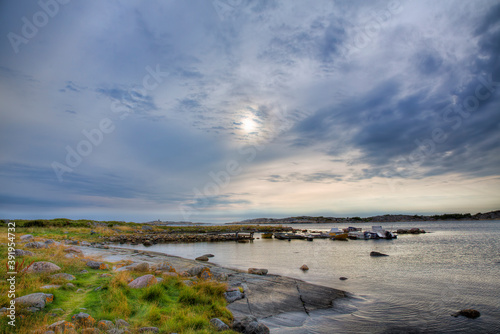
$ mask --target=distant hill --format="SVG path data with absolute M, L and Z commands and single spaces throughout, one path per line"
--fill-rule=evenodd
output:
M 447 214 L 427 216 L 421 215 L 382 215 L 364 218 L 358 217 L 346 217 L 342 218 L 332 217 L 325 217 L 321 216 L 317 217 L 307 216 L 302 216 L 274 219 L 276 218 L 261 218 L 249 219 L 238 222 L 230 223 L 233 224 L 267 224 L 271 223 L 278 224 L 286 224 L 341 223 L 369 223 L 404 222 L 438 221 L 482 220 L 500 220 L 500 210 L 484 213 L 478 213 L 472 216 L 470 213 L 462 214 Z

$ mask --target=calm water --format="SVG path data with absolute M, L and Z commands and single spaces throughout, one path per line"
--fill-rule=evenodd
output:
M 242 269 L 253 267 L 268 268 L 270 273 L 300 278 L 306 281 L 344 290 L 352 293 L 352 298 L 337 303 L 336 311 L 315 311 L 310 318 L 300 319 L 301 327 L 278 326 L 281 319 L 273 319 L 267 323 L 274 333 L 500 333 L 500 221 L 483 222 L 411 223 L 398 223 L 384 224 L 385 228 L 418 227 L 434 233 L 415 235 L 401 235 L 395 240 L 351 240 L 347 242 L 317 239 L 312 242 L 301 240 L 288 241 L 272 239 L 260 239 L 248 244 L 228 242 L 221 243 L 171 244 L 155 245 L 147 249 L 188 258 L 193 258 L 206 253 L 214 254 L 213 262 L 223 266 Z M 473 319 L 451 317 L 450 314 L 464 308 L 473 308 L 481 311 L 481 318 Z M 347 227 L 343 225 L 293 225 L 293 227 L 327 231 L 332 227 Z M 375 258 L 368 256 L 371 251 L 386 253 L 389 257 Z M 311 269 L 305 273 L 298 269 L 304 263 Z M 346 281 L 339 281 L 340 276 L 349 277 Z M 140 244 L 131 248 L 146 249 Z

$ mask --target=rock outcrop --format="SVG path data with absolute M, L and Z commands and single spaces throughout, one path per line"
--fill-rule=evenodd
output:
M 374 251 L 372 251 L 371 253 L 370 251 L 370 256 L 375 257 L 380 257 L 389 256 L 389 255 Z
M 253 316 L 248 316 L 241 319 L 237 320 L 233 323 L 233 329 L 241 333 L 248 334 L 266 334 L 270 333 L 269 328 L 260 322 L 259 322 L 257 318 Z
M 268 271 L 267 269 L 261 269 L 253 268 L 249 268 L 248 271 L 249 274 L 262 275 L 267 275 Z
M 227 302 L 230 303 L 231 303 L 237 300 L 242 299 L 246 296 L 237 289 L 234 290 L 227 291 L 224 293 L 224 297 L 225 297 Z
M 106 263 L 102 262 L 94 261 L 89 261 L 85 264 L 89 267 L 93 269 L 98 269 L 102 270 L 110 268 L 109 267 Z
M 451 315 L 457 317 L 459 316 L 462 316 L 473 319 L 480 317 L 480 312 L 474 309 L 464 309 L 454 314 Z
M 54 298 L 52 294 L 38 293 L 31 294 L 16 298 L 15 301 L 16 305 L 26 308 L 31 311 L 37 311 L 44 308 L 47 304 L 52 302 Z

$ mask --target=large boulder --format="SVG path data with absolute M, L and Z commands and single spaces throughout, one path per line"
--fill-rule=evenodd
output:
M 209 261 L 209 258 L 206 256 L 200 256 L 198 257 L 194 260 L 201 261 Z
M 371 253 L 370 251 L 370 256 L 375 257 L 381 257 L 388 256 L 387 254 L 379 253 L 381 252 L 372 251 Z
M 249 268 L 248 271 L 249 274 L 263 275 L 267 275 L 268 271 L 267 269 L 261 269 L 253 268 Z
M 480 317 L 480 312 L 476 310 L 472 309 L 464 309 L 454 314 L 451 315 L 457 317 L 460 315 L 469 318 L 474 319 Z
M 246 334 L 269 334 L 270 332 L 269 328 L 262 323 L 258 321 L 257 317 L 252 316 L 248 316 L 241 319 L 234 321 L 233 326 L 233 330 Z
M 159 328 L 155 327 L 141 327 L 143 328 L 139 328 L 138 333 L 159 333 Z
M 93 269 L 98 269 L 102 270 L 110 268 L 109 267 L 106 263 L 102 262 L 94 261 L 89 261 L 85 264 L 89 267 Z
M 30 273 L 49 273 L 57 271 L 62 269 L 60 267 L 50 262 L 42 261 L 38 262 L 35 262 L 28 267 L 25 271 L 25 272 Z
M 143 288 L 157 283 L 158 282 L 154 275 L 146 275 L 139 277 L 134 280 L 128 284 L 129 287 L 134 288 Z
M 34 308 L 33 311 L 36 311 L 44 308 L 47 304 L 52 302 L 54 298 L 52 294 L 38 293 L 34 293 L 32 294 L 31 294 L 16 298 L 15 301 L 16 305 L 27 308 Z

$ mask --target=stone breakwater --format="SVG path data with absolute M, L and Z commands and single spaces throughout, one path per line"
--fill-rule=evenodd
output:
M 105 238 L 105 240 L 114 243 L 126 244 L 124 243 L 150 245 L 160 243 L 174 243 L 211 242 L 233 241 L 248 240 L 254 240 L 253 233 L 223 233 L 217 234 L 201 233 L 199 234 L 148 234 L 140 235 L 142 234 L 122 235 L 112 236 Z

